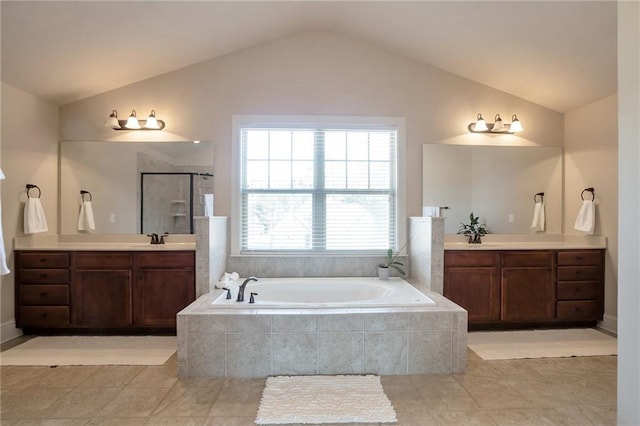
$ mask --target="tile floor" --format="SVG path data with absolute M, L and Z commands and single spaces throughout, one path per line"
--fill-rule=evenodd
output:
M 50 368 L 46 367 L 1 367 L 0 425 L 213 425 L 220 426 L 253 425 L 264 384 L 264 379 L 200 379 L 178 380 L 176 374 L 176 355 L 161 366 L 86 366 Z M 423 426 L 432 425 L 616 425 L 616 356 L 498 361 L 484 361 L 469 350 L 467 374 L 450 375 L 382 376 L 382 384 L 396 410 L 399 425 Z

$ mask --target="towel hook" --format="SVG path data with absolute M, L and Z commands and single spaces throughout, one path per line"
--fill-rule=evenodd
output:
M 595 194 L 594 191 L 595 191 L 593 187 L 589 187 L 591 188 L 585 188 L 581 193 L 581 199 L 584 200 L 584 193 L 586 192 L 590 192 L 592 196 L 591 202 L 592 200 L 593 202 L 595 198 Z
M 41 196 L 41 192 L 40 188 L 36 185 L 32 184 L 26 184 L 26 189 L 27 197 L 30 198 L 30 196 L 29 191 L 34 188 L 38 190 L 38 194 L 37 198 L 40 198 Z
M 543 202 L 544 194 L 544 192 L 539 192 L 534 195 L 534 203 L 535 203 L 539 202 L 537 200 L 538 195 L 540 198 L 540 202 Z
M 90 192 L 85 190 L 80 190 L 81 197 L 83 202 L 86 201 L 84 196 L 88 194 L 89 198 L 88 202 L 89 201 L 92 201 L 92 196 Z

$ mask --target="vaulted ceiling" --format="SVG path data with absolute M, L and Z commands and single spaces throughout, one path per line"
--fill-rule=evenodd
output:
M 1 1 L 1 61 L 2 81 L 57 104 L 65 104 L 274 39 L 307 30 L 331 30 L 363 40 L 461 76 L 512 94 L 557 111 L 566 112 L 615 93 L 617 89 L 616 1 L 470 1 L 195 1 Z

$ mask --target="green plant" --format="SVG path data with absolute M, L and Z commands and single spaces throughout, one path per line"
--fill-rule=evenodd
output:
M 386 252 L 386 262 L 378 264 L 378 268 L 392 268 L 394 269 L 403 276 L 405 275 L 404 264 L 396 260 L 402 250 L 407 244 L 405 244 L 401 249 L 396 252 L 390 247 Z
M 479 217 L 474 216 L 472 211 L 469 217 L 471 223 L 467 224 L 462 223 L 457 233 L 467 235 L 483 235 L 488 234 L 485 224 L 479 224 Z

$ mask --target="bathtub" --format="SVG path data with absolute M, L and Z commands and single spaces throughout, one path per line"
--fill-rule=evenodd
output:
M 355 374 L 400 375 L 405 374 L 439 374 L 462 373 L 466 367 L 467 312 L 440 294 L 429 292 L 424 294 L 406 281 L 399 278 L 382 281 L 376 278 L 332 278 L 263 278 L 247 284 L 244 302 L 236 302 L 239 280 L 232 284 L 232 299 L 226 299 L 226 291 L 217 290 L 203 295 L 177 314 L 177 360 L 179 377 L 221 377 L 254 378 L 276 375 Z M 255 304 L 248 303 L 251 292 L 258 293 Z
M 376 307 L 381 308 L 434 306 L 435 302 L 404 280 L 399 278 L 392 278 L 387 281 L 383 281 L 373 277 L 323 278 L 308 278 L 262 278 L 248 283 L 245 289 L 244 302 L 236 302 L 238 287 L 243 281 L 238 279 L 232 286 L 232 298 L 227 300 L 225 291 L 212 302 L 211 308 L 216 309 L 296 309 L 303 308 L 307 309 L 346 308 L 365 308 Z M 250 293 L 257 293 L 254 304 L 249 304 Z

